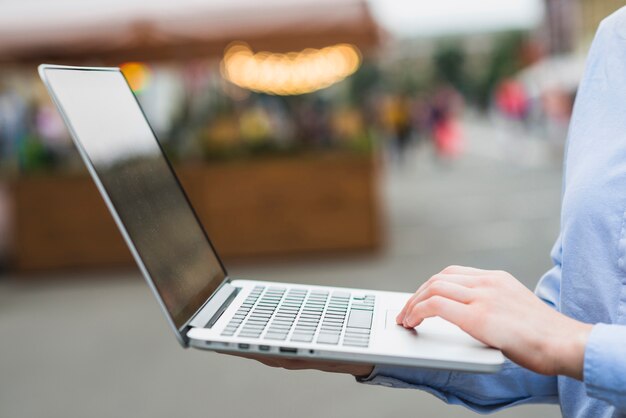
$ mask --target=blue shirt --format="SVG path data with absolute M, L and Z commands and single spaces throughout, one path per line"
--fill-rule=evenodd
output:
M 454 372 L 440 372 L 378 365 L 369 377 L 361 380 L 366 383 L 423 389 L 451 404 L 461 404 L 479 412 L 490 412 L 497 409 L 525 403 L 559 403 L 564 417 L 626 417 L 626 7 L 602 21 L 591 47 L 584 76 L 579 88 L 569 131 L 564 172 L 560 235 L 552 251 L 554 267 L 543 276 L 536 289 L 536 294 L 547 303 L 564 314 L 583 322 L 594 324 L 586 347 L 584 361 L 584 380 L 580 381 L 564 376 L 544 376 L 529 371 L 509 361 L 498 374 L 488 375 Z

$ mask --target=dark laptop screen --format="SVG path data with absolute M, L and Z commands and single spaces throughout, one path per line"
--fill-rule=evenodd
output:
M 225 273 L 183 193 L 154 135 L 124 78 L 119 71 L 45 68 L 45 76 L 76 137 L 94 169 L 128 235 L 141 259 L 176 327 L 180 328 L 220 284 L 225 277 Z

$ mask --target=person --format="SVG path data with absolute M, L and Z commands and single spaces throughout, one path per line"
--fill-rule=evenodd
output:
M 391 366 L 352 365 L 289 360 L 258 359 L 268 364 L 292 369 L 310 368 L 354 374 L 360 382 L 398 387 L 423 389 L 452 404 L 460 404 L 480 412 L 490 412 L 502 408 L 528 403 L 559 403 L 564 417 L 626 417 L 626 112 L 626 7 L 602 21 L 592 45 L 584 76 L 579 89 L 571 122 L 564 168 L 561 231 L 551 253 L 554 265 L 541 279 L 534 294 L 508 273 L 456 266 L 448 267 L 428 280 L 409 300 L 396 320 L 405 327 L 415 327 L 426 317 L 439 316 L 454 323 L 484 343 L 501 349 L 508 359 L 500 372 L 491 375 L 414 369 Z
M 463 145 L 463 139 L 461 127 L 457 117 L 462 105 L 462 97 L 453 87 L 447 86 L 445 87 L 440 87 L 433 99 L 431 115 L 431 130 L 437 156 L 440 162 L 450 162 L 455 159 L 462 153 Z

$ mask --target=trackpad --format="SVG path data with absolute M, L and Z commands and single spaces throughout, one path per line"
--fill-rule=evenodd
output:
M 451 345 L 456 346 L 460 345 L 481 347 L 485 346 L 455 325 L 438 317 L 425 319 L 421 324 L 414 329 L 406 329 L 400 325 L 396 324 L 395 318 L 399 314 L 400 310 L 389 309 L 386 313 L 385 337 L 393 340 L 398 344 L 407 344 L 413 347 L 417 342 L 420 346 L 427 345 L 436 345 L 440 346 Z

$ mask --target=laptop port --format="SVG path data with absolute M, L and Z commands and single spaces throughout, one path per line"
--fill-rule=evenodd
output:
M 279 350 L 280 352 L 285 353 L 297 353 L 297 348 L 284 347 L 280 347 Z
M 259 345 L 259 347 L 258 347 L 260 351 L 270 351 L 270 346 L 266 345 Z
M 250 348 L 250 345 L 246 343 L 239 343 L 238 346 L 240 349 L 244 349 L 246 350 Z

